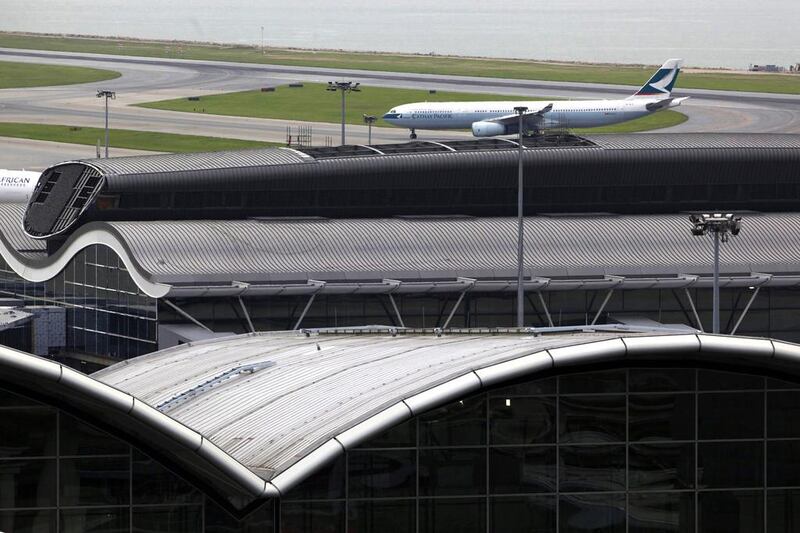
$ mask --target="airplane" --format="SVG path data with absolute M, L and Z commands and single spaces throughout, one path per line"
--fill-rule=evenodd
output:
M 617 100 L 551 101 L 484 101 L 462 102 L 424 102 L 399 105 L 381 117 L 390 124 L 410 129 L 410 139 L 417 139 L 416 129 L 471 129 L 474 137 L 485 137 L 516 134 L 519 128 L 519 116 L 515 107 L 527 107 L 523 114 L 523 133 L 538 133 L 545 129 L 560 128 L 589 128 L 610 125 L 632 120 L 666 109 L 678 106 L 689 97 L 675 98 L 671 94 L 682 64 L 682 59 L 669 59 L 662 66 L 637 92 L 628 98 Z
M 0 169 L 0 203 L 27 203 L 42 173 L 29 171 Z

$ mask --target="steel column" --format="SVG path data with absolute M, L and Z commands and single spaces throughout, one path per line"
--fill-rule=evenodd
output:
M 207 331 L 212 332 L 214 331 L 206 326 L 166 298 L 163 298 L 162 301 L 174 310 L 179 314 L 185 318 L 189 320 L 196 325 L 206 330 Z
M 316 297 L 317 293 L 315 291 L 310 297 L 300 316 L 293 329 L 294 330 L 298 330 L 306 314 L 310 308 Z
M 741 323 L 745 317 L 748 312 L 751 305 L 758 294 L 760 290 L 760 287 L 756 287 L 753 293 L 747 303 L 739 318 L 730 333 L 731 335 L 735 335 Z
M 240 305 L 249 327 L 249 329 L 251 333 L 255 333 L 255 329 L 250 316 L 244 303 L 242 297 L 241 299 L 241 295 L 238 299 Z
M 614 289 L 609 289 L 600 307 L 594 317 L 590 325 L 595 325 L 605 307 L 613 294 Z

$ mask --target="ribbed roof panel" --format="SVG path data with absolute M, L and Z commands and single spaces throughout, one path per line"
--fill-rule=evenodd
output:
M 516 263 L 516 218 L 422 218 L 311 220 L 117 222 L 107 224 L 128 246 L 135 260 L 159 282 L 206 281 L 328 280 L 371 280 L 384 278 L 423 279 L 466 277 L 511 277 Z M 712 263 L 712 239 L 692 237 L 687 215 L 649 216 L 545 216 L 525 218 L 525 271 L 531 275 L 552 276 L 708 273 Z M 800 234 L 790 229 L 800 227 L 800 214 L 746 214 L 741 234 L 722 246 L 722 267 L 725 272 L 800 272 Z
M 544 336 L 492 335 L 417 336 L 321 335 L 310 339 L 301 334 L 284 333 L 240 336 L 161 352 L 137 358 L 96 373 L 92 377 L 132 394 L 207 437 L 239 461 L 269 479 L 285 469 L 327 440 L 368 417 L 404 399 L 477 369 L 547 349 L 621 337 L 622 333 L 591 333 Z M 221 381 L 214 380 L 244 366 L 271 363 L 252 373 L 241 373 Z
M 107 178 L 129 174 L 149 174 L 154 173 L 233 169 L 257 166 L 285 165 L 305 162 L 310 160 L 294 150 L 275 148 L 246 150 L 213 152 L 164 154 L 79 160 L 79 162 L 92 166 L 100 170 Z
M 800 149 L 800 135 L 792 134 L 773 134 L 727 133 L 644 133 L 635 135 L 625 134 L 601 134 L 584 136 L 603 149 L 630 149 L 634 150 L 653 149 L 767 149 L 773 148 L 788 149 Z

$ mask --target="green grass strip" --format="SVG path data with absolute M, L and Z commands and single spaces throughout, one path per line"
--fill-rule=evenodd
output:
M 56 86 L 104 81 L 120 77 L 120 72 L 81 67 L 50 65 L 0 61 L 0 89 L 46 86 Z
M 271 93 L 254 90 L 203 96 L 196 102 L 183 98 L 137 104 L 138 106 L 156 109 L 233 116 L 337 123 L 341 122 L 341 93 L 328 91 L 325 84 L 306 83 L 301 87 L 277 86 Z M 432 94 L 425 90 L 403 89 L 362 86 L 360 91 L 346 94 L 346 122 L 353 124 L 364 124 L 363 114 L 374 115 L 379 118 L 393 107 L 405 103 L 426 101 L 433 102 L 485 100 L 512 100 L 521 98 L 516 96 L 453 92 L 437 92 Z M 380 119 L 376 125 L 389 126 Z
M 645 132 L 667 128 L 679 125 L 688 120 L 688 118 L 685 114 L 672 110 L 665 110 L 631 121 L 609 126 L 595 128 L 579 129 L 572 130 L 573 133 L 580 134 L 627 133 Z
M 234 116 L 318 122 L 339 123 L 341 119 L 341 93 L 326 91 L 326 85 L 308 83 L 301 87 L 277 86 L 273 92 L 264 92 L 257 90 L 203 96 L 195 101 L 184 98 L 137 104 L 142 107 L 165 110 Z M 361 91 L 347 94 L 346 122 L 350 124 L 363 124 L 363 113 L 380 117 L 394 106 L 406 103 L 426 101 L 520 100 L 520 96 L 494 95 L 478 93 L 438 92 L 431 94 L 427 91 L 378 87 L 362 87 Z M 645 131 L 673 126 L 684 122 L 689 117 L 669 109 L 643 118 L 609 127 L 585 130 L 586 133 L 617 133 Z M 377 125 L 390 126 L 380 119 Z
M 649 78 L 657 66 L 635 66 L 567 64 L 521 60 L 466 58 L 447 56 L 277 49 L 270 48 L 264 51 L 252 46 L 243 46 L 101 38 L 66 37 L 9 33 L 0 33 L 0 47 L 170 58 L 336 68 L 399 72 L 439 74 L 569 82 L 586 82 L 642 86 Z M 678 83 L 678 88 L 690 88 L 796 94 L 800 94 L 800 75 L 721 72 L 682 73 Z
M 117 148 L 163 152 L 201 152 L 282 146 L 281 144 L 246 140 L 142 131 L 118 129 L 111 129 L 109 146 Z M 87 145 L 95 145 L 99 142 L 104 147 L 105 130 L 100 128 L 59 125 L 48 125 L 0 122 L 0 137 L 11 137 Z

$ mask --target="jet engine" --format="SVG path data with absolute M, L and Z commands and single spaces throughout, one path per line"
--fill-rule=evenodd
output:
M 472 132 L 475 137 L 485 137 L 512 134 L 516 132 L 517 127 L 510 127 L 496 122 L 486 121 L 480 121 L 472 124 Z

